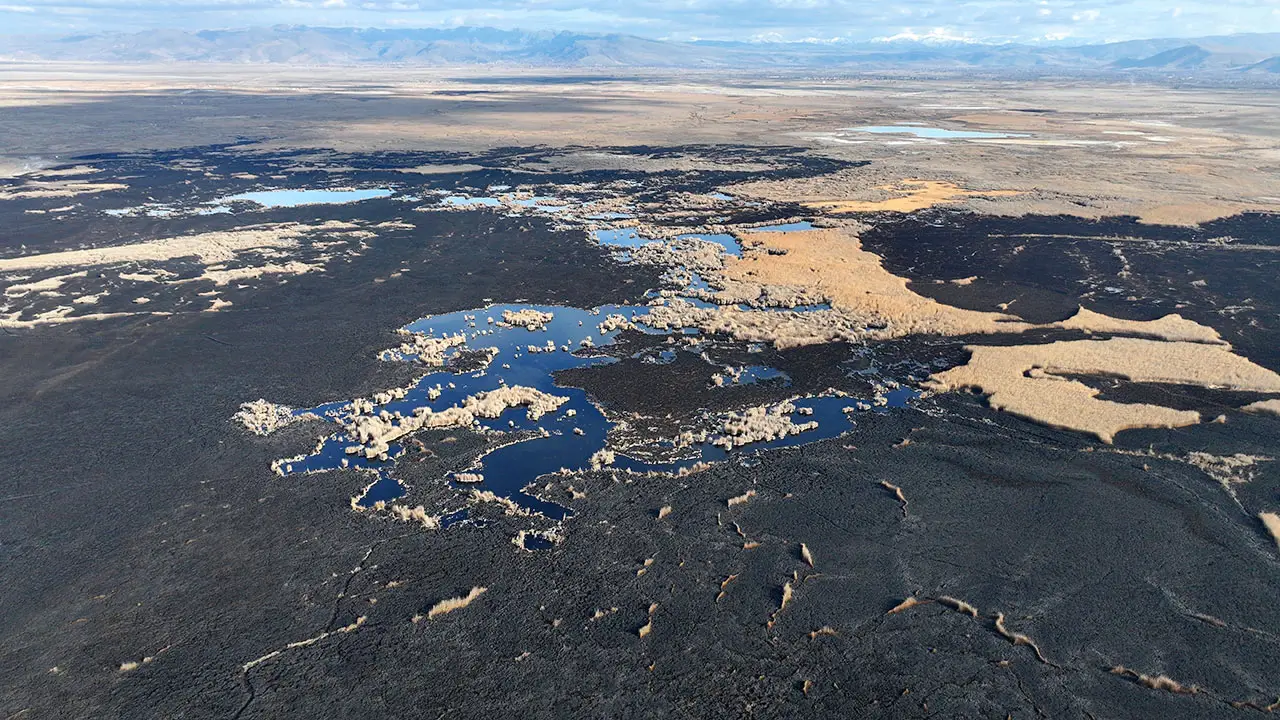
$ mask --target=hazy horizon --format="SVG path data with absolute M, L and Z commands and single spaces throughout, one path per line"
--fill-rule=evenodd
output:
M 1196 0 L 1169 5 L 1148 0 L 993 0 L 959 3 L 938 0 L 910 0 L 891 6 L 859 0 L 648 0 L 624 3 L 613 0 L 507 0 L 420 2 L 409 0 L 188 0 L 163 4 L 139 0 L 30 0 L 0 4 L 1 35 L 61 35 L 158 30 L 192 31 L 298 25 L 328 28 L 393 29 L 448 29 L 460 27 L 489 27 L 506 30 L 626 34 L 665 40 L 810 41 L 912 40 L 985 43 L 1088 44 L 1142 39 L 1280 32 L 1280 7 L 1266 0 L 1238 0 L 1226 4 Z

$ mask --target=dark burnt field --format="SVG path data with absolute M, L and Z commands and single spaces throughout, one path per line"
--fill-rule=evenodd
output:
M 867 248 L 881 256 L 892 271 L 912 278 L 915 291 L 955 306 L 989 310 L 1001 303 L 1028 320 L 1046 322 L 1066 318 L 1081 304 L 1116 317 L 1146 321 L 1173 312 L 1216 329 L 1240 352 L 1265 367 L 1280 369 L 1280 300 L 1274 282 L 1280 248 L 1280 215 L 1248 213 L 1193 227 L 1147 225 L 1128 217 L 1091 221 L 1067 216 L 1000 218 L 934 210 L 898 218 L 884 217 L 863 237 Z M 979 276 L 969 285 L 934 282 Z
M 658 228 L 752 225 L 810 217 L 792 204 L 703 205 L 688 199 L 744 179 L 805 177 L 857 166 L 787 148 L 706 146 L 608 148 L 610 154 L 767 166 L 746 170 L 546 170 L 565 149 L 510 148 L 486 154 L 259 152 L 219 145 L 164 153 L 75 158 L 99 170 L 76 180 L 128 183 L 128 190 L 0 201 L 0 259 L 282 223 L 353 222 L 374 234 L 328 247 L 326 233 L 303 238 L 287 258 L 321 268 L 216 285 L 188 255 L 153 263 L 173 277 L 150 286 L 142 315 L 125 265 L 95 266 L 60 286 L 69 295 L 108 291 L 92 310 L 129 316 L 3 329 L 0 335 L 0 520 L 0 718 L 845 717 L 1250 718 L 1280 697 L 1280 560 L 1257 516 L 1280 503 L 1279 417 L 1237 409 L 1266 395 L 1080 377 L 1112 400 L 1143 403 L 1160 394 L 1227 422 L 1124 431 L 1113 446 L 992 410 L 980 395 L 951 392 L 857 414 L 850 433 L 810 444 L 738 456 L 686 476 L 585 470 L 549 479 L 544 494 L 574 509 L 560 543 L 530 553 L 511 542 L 516 519 L 485 503 L 467 523 L 438 530 L 353 511 L 349 501 L 368 481 L 352 470 L 277 478 L 270 463 L 307 450 L 327 432 L 311 419 L 260 438 L 230 420 L 241 403 L 261 397 L 294 407 L 367 396 L 421 376 L 412 364 L 378 361 L 401 327 L 422 316 L 506 303 L 568 306 L 641 305 L 666 282 L 662 267 L 626 262 L 557 215 L 485 207 L 421 212 L 400 198 L 196 215 L 200 203 L 273 184 L 294 187 L 393 187 L 398 196 L 483 195 L 502 184 L 586 202 L 621 193 Z M 1062 321 L 1083 303 L 1119 318 L 1150 320 L 1173 311 L 1216 329 L 1248 359 L 1277 371 L 1276 218 L 1246 215 L 1193 229 L 1048 217 L 1007 219 L 931 211 L 876 220 L 862 242 L 919 293 L 959 307 L 987 310 L 1002 302 L 1031 322 Z M 700 416 L 835 390 L 866 398 L 888 377 L 909 383 L 967 361 L 966 343 L 1015 344 L 1081 337 L 1065 330 L 971 337 L 911 336 L 879 343 L 835 343 L 777 350 L 721 336 L 667 364 L 643 361 L 666 348 L 665 337 L 629 330 L 596 351 L 617 361 L 557 373 L 556 383 L 584 389 L 606 411 L 666 433 Z M 455 490 L 443 481 L 503 439 L 467 429 L 425 430 L 401 471 L 414 503 L 451 503 Z M 717 388 L 710 378 L 723 366 L 757 362 L 784 372 L 790 381 Z M 1257 459 L 1220 477 L 1185 459 L 1196 453 Z M 429 609 L 476 586 L 487 590 L 467 607 L 432 618 Z M 171 216 L 102 214 L 149 203 L 180 209 Z M 67 301 L 32 293 L 19 321 Z M 485 168 L 427 174 L 398 171 L 429 165 Z M 212 290 L 231 306 L 202 312 Z M 236 255 L 226 270 L 265 262 Z M 1149 687 L 1161 674 L 1178 688 Z M 22 282 L 67 272 L 43 269 Z

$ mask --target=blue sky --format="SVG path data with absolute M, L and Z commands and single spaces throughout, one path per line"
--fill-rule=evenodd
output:
M 398 27 L 453 27 L 463 25 L 626 33 L 659 38 L 768 40 L 914 38 L 992 42 L 1096 42 L 1139 38 L 1193 36 L 1245 32 L 1280 32 L 1280 0 L 899 0 L 890 3 L 879 0 L 178 0 L 170 3 L 145 0 L 0 0 L 0 33 L 77 33 L 118 30 L 235 28 L 283 23 L 319 26 Z

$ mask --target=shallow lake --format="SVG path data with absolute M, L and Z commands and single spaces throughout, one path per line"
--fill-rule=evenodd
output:
M 875 134 L 909 134 L 920 138 L 935 139 L 987 139 L 1029 137 L 1025 134 L 959 130 L 953 130 L 942 128 L 923 126 L 903 125 L 893 126 L 865 126 L 846 128 L 842 130 L 863 132 Z
M 293 207 L 318 204 L 343 204 L 390 196 L 393 191 L 383 188 L 372 189 L 283 189 L 247 192 L 225 197 L 218 200 L 214 204 L 222 205 L 242 201 L 252 202 L 267 208 Z

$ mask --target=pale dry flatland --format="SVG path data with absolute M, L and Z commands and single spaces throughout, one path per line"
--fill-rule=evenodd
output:
M 348 151 L 462 149 L 543 144 L 562 147 L 723 143 L 806 146 L 831 157 L 874 161 L 873 167 L 838 177 L 743 186 L 740 192 L 784 199 L 837 202 L 868 209 L 895 196 L 885 190 L 912 180 L 948 183 L 963 192 L 931 193 L 928 199 L 998 214 L 1063 213 L 1092 217 L 1131 213 L 1151 222 L 1195 223 L 1247 210 L 1280 210 L 1280 94 L 1275 91 L 1183 88 L 1082 81 L 1012 82 L 956 79 L 756 77 L 721 72 L 627 73 L 625 79 L 576 71 L 551 83 L 538 82 L 551 73 L 514 69 L 307 68 L 188 65 L 157 67 L 11 63 L 0 65 L 0 171 L 10 174 L 54 164 L 61 158 L 89 152 L 184 147 L 258 136 L 270 148 L 331 148 Z M 905 123 L 1028 134 L 1022 137 L 942 141 L 850 132 L 851 127 Z M 634 166 L 639 160 L 618 154 L 578 158 L 583 167 Z M 910 209 L 920 202 L 912 201 L 883 209 Z

